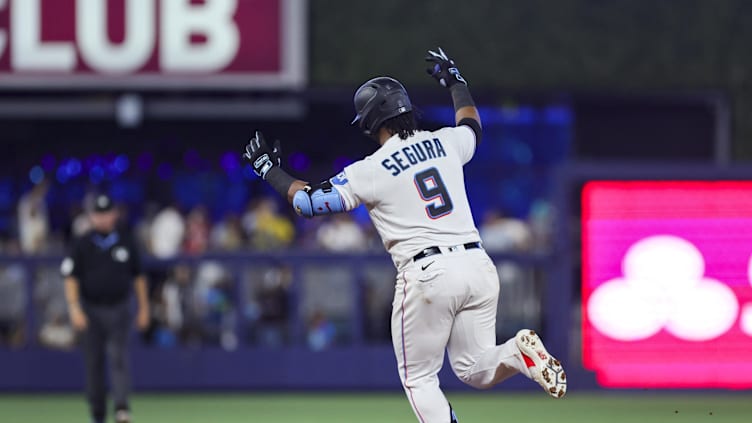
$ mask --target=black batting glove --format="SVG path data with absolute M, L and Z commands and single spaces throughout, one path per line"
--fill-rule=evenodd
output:
M 427 73 L 435 79 L 444 87 L 448 88 L 458 83 L 467 85 L 466 81 L 460 74 L 453 60 L 449 58 L 443 50 L 439 47 L 437 52 L 430 50 L 428 51 L 428 55 L 425 60 L 433 64 L 430 68 L 426 69 Z
M 256 131 L 254 137 L 251 138 L 245 149 L 244 158 L 250 162 L 256 175 L 265 180 L 268 172 L 275 166 L 281 166 L 281 149 L 279 140 L 276 140 L 272 149 L 268 145 L 260 131 Z

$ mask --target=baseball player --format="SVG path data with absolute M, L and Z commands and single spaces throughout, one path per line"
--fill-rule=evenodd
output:
M 354 94 L 355 123 L 380 146 L 374 153 L 348 166 L 338 175 L 315 185 L 294 178 L 281 169 L 279 141 L 270 148 L 259 131 L 249 142 L 245 154 L 257 174 L 269 183 L 292 204 L 298 214 L 307 217 L 345 212 L 364 204 L 398 271 L 391 322 L 393 345 L 404 390 L 416 416 L 421 423 L 457 422 L 457 417 L 440 389 L 438 377 L 446 348 L 454 373 L 464 382 L 478 389 L 489 388 L 520 372 L 540 384 L 555 399 L 566 394 L 566 377 L 560 362 L 550 355 L 534 331 L 525 328 L 500 346 L 495 344 L 495 328 L 499 283 L 496 268 L 481 246 L 464 187 L 463 166 L 470 161 L 482 137 L 481 121 L 465 81 L 452 60 L 439 48 L 437 52 L 429 51 L 430 75 L 450 91 L 455 111 L 455 125 L 430 132 L 417 129 L 408 94 L 401 83 L 389 77 L 378 77 L 365 82 Z

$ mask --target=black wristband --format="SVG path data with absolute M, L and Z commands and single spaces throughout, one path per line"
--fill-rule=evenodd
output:
M 289 198 L 288 197 L 288 192 L 290 187 L 296 179 L 291 176 L 278 166 L 274 166 L 267 172 L 265 180 L 285 199 Z
M 476 120 L 472 118 L 463 118 L 457 123 L 457 127 L 463 125 L 468 126 L 472 130 L 475 135 L 476 146 L 480 144 L 482 139 L 482 131 L 480 123 Z
M 475 104 L 466 84 L 455 84 L 450 87 L 450 91 L 452 98 L 454 106 L 455 112 L 461 108 L 469 106 L 475 107 Z

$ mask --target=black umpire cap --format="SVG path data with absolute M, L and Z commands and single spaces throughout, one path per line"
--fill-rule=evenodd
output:
M 92 210 L 93 212 L 98 213 L 111 211 L 114 207 L 112 199 L 106 194 L 97 194 L 94 199 Z

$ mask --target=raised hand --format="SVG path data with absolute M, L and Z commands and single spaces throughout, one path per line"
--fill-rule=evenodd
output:
M 281 149 L 279 140 L 276 141 L 271 149 L 266 142 L 261 132 L 256 131 L 254 136 L 250 140 L 245 149 L 244 158 L 250 162 L 253 168 L 254 172 L 265 180 L 267 174 L 273 167 L 281 165 Z
M 454 60 L 450 59 L 443 50 L 439 47 L 437 52 L 429 50 L 425 60 L 433 64 L 430 68 L 426 69 L 427 73 L 439 82 L 443 87 L 450 87 L 455 84 L 460 83 L 467 85 L 466 81 L 461 75 L 455 64 Z

